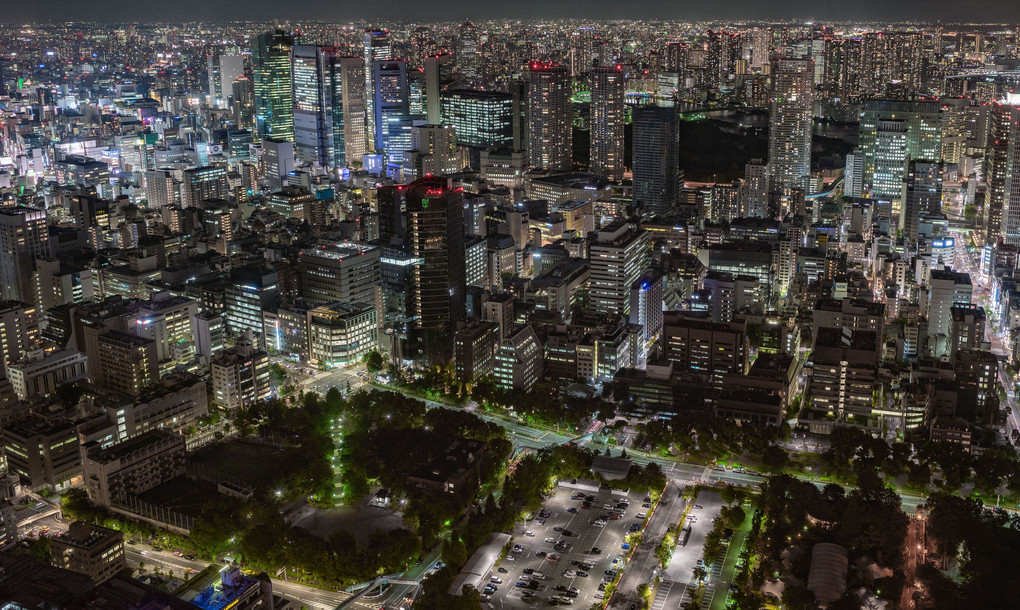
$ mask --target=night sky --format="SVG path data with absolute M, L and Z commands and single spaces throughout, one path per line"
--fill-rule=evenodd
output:
M 611 19 L 616 18 L 738 21 L 743 19 L 890 20 L 926 20 L 1020 23 L 1020 0 L 717 0 L 702 2 L 654 0 L 372 0 L 368 2 L 314 0 L 0 0 L 0 22 L 88 20 L 97 21 L 144 21 L 177 22 L 208 20 L 324 19 L 341 22 L 364 19 L 386 22 L 398 20 L 421 21 L 498 18 L 550 18 Z

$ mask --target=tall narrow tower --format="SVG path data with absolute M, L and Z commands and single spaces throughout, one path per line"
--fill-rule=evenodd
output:
M 533 169 L 566 171 L 571 169 L 572 150 L 571 79 L 568 67 L 544 63 L 534 62 L 530 64 L 529 75 L 528 105 L 530 114 L 529 119 L 529 155 L 530 165 Z
M 258 35 L 253 51 L 256 134 L 259 139 L 270 137 L 278 139 L 292 141 L 294 136 L 293 115 L 292 66 L 291 54 L 295 38 L 280 29 Z
M 615 182 L 622 181 L 624 172 L 624 121 L 625 109 L 624 102 L 625 84 L 624 73 L 620 65 L 609 67 L 596 67 L 591 70 L 591 128 L 589 172 Z
M 813 97 L 812 93 L 814 70 L 813 61 L 809 59 L 790 59 L 780 58 L 773 63 L 773 86 L 770 104 L 769 167 L 774 185 L 780 188 L 800 188 L 806 193 L 809 189 L 811 162 L 811 134 Z

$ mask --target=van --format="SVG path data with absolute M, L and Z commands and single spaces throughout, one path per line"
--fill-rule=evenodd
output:
M 540 579 L 544 579 L 544 575 L 543 573 L 538 571 L 534 571 L 531 575 L 533 579 L 534 578 Z

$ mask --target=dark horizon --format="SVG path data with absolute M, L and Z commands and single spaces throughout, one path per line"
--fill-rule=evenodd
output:
M 439 3 L 384 0 L 367 5 L 328 5 L 307 0 L 294 0 L 283 5 L 276 1 L 258 0 L 212 3 L 195 0 L 180 0 L 169 5 L 121 0 L 110 0 L 97 4 L 66 0 L 50 0 L 39 2 L 18 2 L 8 7 L 0 21 L 7 23 L 57 23 L 77 21 L 107 23 L 177 23 L 284 20 L 322 20 L 340 23 L 365 20 L 383 22 L 445 22 L 466 19 L 477 20 L 500 19 L 543 20 L 567 19 L 590 20 L 706 21 L 831 22 L 861 23 L 865 22 L 980 25 L 1003 25 L 1020 23 L 1020 3 L 997 0 L 976 0 L 966 3 L 943 0 L 907 0 L 894 3 L 878 0 L 862 0 L 854 4 L 800 0 L 779 1 L 723 0 L 707 5 L 687 6 L 656 0 L 623 3 L 604 0 L 569 0 L 554 4 L 532 0 L 522 0 L 509 6 L 503 2 L 455 0 Z M 973 18 L 977 15 L 986 15 L 978 24 Z

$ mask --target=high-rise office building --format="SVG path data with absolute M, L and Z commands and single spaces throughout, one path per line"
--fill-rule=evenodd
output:
M 365 104 L 363 67 L 361 58 L 342 56 L 336 47 L 294 46 L 293 56 L 295 153 L 299 161 L 318 163 L 321 167 L 340 168 L 360 160 L 367 150 L 365 144 Z
M 233 81 L 244 76 L 244 57 L 240 55 L 229 55 L 218 53 L 210 53 L 207 57 L 207 67 L 209 83 L 209 94 L 216 104 L 225 105 L 229 97 L 233 95 Z
M 632 151 L 634 202 L 644 206 L 655 216 L 666 216 L 676 207 L 684 178 L 679 166 L 679 118 L 675 107 L 647 105 L 635 107 L 633 111 L 633 147 Z
M 280 303 L 280 287 L 279 276 L 276 271 L 268 270 L 257 265 L 250 265 L 232 269 L 225 291 L 224 306 L 226 325 L 231 334 L 238 337 L 247 333 L 251 334 L 254 343 L 260 350 L 265 347 L 263 313 L 274 308 Z
M 753 159 L 745 165 L 745 175 L 740 194 L 740 215 L 744 217 L 757 217 L 762 218 L 768 216 L 769 190 L 768 166 L 760 159 Z
M 366 101 L 366 128 L 365 132 L 368 147 L 374 151 L 376 129 L 375 120 L 374 93 L 376 89 L 374 82 L 374 66 L 377 61 L 388 61 L 393 57 L 388 32 L 384 30 L 366 30 L 363 35 L 364 55 L 364 70 Z
M 941 137 L 941 120 L 939 104 L 935 102 L 868 101 L 863 104 L 860 115 L 859 146 L 863 159 L 863 171 L 862 186 L 865 196 L 886 201 L 899 201 L 908 159 L 940 161 Z
M 437 177 L 427 177 L 408 184 L 406 200 L 407 228 L 411 256 L 420 261 L 413 269 L 413 309 L 416 319 L 415 326 L 419 332 L 420 352 L 429 362 L 444 361 L 451 355 L 454 324 L 466 316 L 465 286 L 466 280 L 464 216 L 462 191 L 454 188 L 450 180 Z
M 1020 246 L 1020 95 L 1011 95 L 992 106 L 989 117 L 990 131 L 985 158 L 985 169 L 988 189 L 986 217 L 989 237 L 1000 236 L 1004 242 L 1012 246 Z
M 208 199 L 226 199 L 229 192 L 229 187 L 225 168 L 221 167 L 204 166 L 185 170 L 183 174 L 182 195 L 184 207 L 199 207 L 202 201 Z
M 476 86 L 480 83 L 482 75 L 482 63 L 479 34 L 475 25 L 468 20 L 459 26 L 458 38 L 459 44 L 457 55 L 457 66 L 460 73 L 460 79 L 470 86 Z
M 773 85 L 770 102 L 769 169 L 774 185 L 780 188 L 799 188 L 807 193 L 810 179 L 814 62 L 809 59 L 794 59 L 780 58 L 775 61 L 772 70 Z
M 624 172 L 624 135 L 625 107 L 624 103 L 625 83 L 624 73 L 621 65 L 591 68 L 591 106 L 590 153 L 589 172 L 614 182 L 622 181 Z
M 45 210 L 24 206 L 12 207 L 0 207 L 0 288 L 0 299 L 34 303 L 36 296 L 34 284 L 33 267 L 36 258 L 48 258 L 50 254 L 47 223 Z
M 572 154 L 572 136 L 571 81 L 569 69 L 563 66 L 544 63 L 532 62 L 529 67 L 528 96 L 529 126 L 529 142 L 528 149 L 531 169 L 566 171 L 571 170 Z
M 376 291 L 381 280 L 380 251 L 378 247 L 349 243 L 341 243 L 331 247 L 305 248 L 299 255 L 299 270 L 301 277 L 301 294 L 304 299 L 313 304 L 326 304 L 339 301 L 377 303 Z
M 263 174 L 270 187 L 275 190 L 282 188 L 289 173 L 293 171 L 295 166 L 294 142 L 272 138 L 268 138 L 263 141 Z
M 284 140 L 294 140 L 293 114 L 292 64 L 291 55 L 295 38 L 280 29 L 261 34 L 257 37 L 253 50 L 253 63 L 256 136 L 260 139 L 272 137 Z
M 443 116 L 443 94 L 454 82 L 453 70 L 454 66 L 454 56 L 447 53 L 424 57 L 425 92 L 426 96 L 425 108 L 428 122 L 432 124 L 439 124 Z
M 905 233 L 910 239 L 916 241 L 918 237 L 918 221 L 923 213 L 936 214 L 941 212 L 942 186 L 942 177 L 943 165 L 937 162 L 918 160 L 909 160 L 907 169 L 902 208 L 902 226 Z
M 407 67 L 406 62 L 399 60 L 377 61 L 373 66 L 373 103 L 375 134 L 375 151 L 385 153 L 388 159 L 394 159 L 399 163 L 404 152 L 410 149 L 410 116 L 408 94 Z
M 444 91 L 441 95 L 442 103 L 442 124 L 454 126 L 457 145 L 483 149 L 492 147 L 511 148 L 514 142 L 514 119 L 513 112 L 514 108 L 513 95 L 501 92 L 457 89 Z
M 589 303 L 592 310 L 604 314 L 629 314 L 631 302 L 630 297 L 631 286 L 648 270 L 650 256 L 649 243 L 649 235 L 646 231 L 634 228 L 626 222 L 617 221 L 599 230 L 595 241 L 589 247 L 590 275 Z

